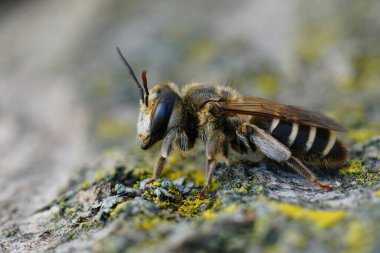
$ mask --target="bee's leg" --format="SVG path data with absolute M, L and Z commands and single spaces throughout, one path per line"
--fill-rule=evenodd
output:
M 188 150 L 190 147 L 190 143 L 188 138 L 185 132 L 184 131 L 180 131 L 176 139 L 176 144 L 179 148 L 179 155 L 181 160 L 185 160 L 185 154 L 182 152 Z
M 212 177 L 216 167 L 216 163 L 215 158 L 216 154 L 220 149 L 224 143 L 224 135 L 219 131 L 213 131 L 211 135 L 207 140 L 206 149 L 207 162 L 206 163 L 206 179 L 205 184 L 200 194 L 200 198 L 204 200 L 209 184 L 211 183 Z
M 207 159 L 206 170 L 207 168 L 206 175 L 206 181 L 204 186 L 200 194 L 200 199 L 205 199 L 208 187 L 211 182 L 212 178 L 212 176 L 214 172 L 216 166 L 215 165 L 215 159 Z
M 229 150 L 229 143 L 226 141 L 223 142 L 222 151 L 222 156 L 225 161 L 226 165 L 229 165 L 229 163 L 230 165 L 228 156 Z
M 153 173 L 153 178 L 149 180 L 146 184 L 150 184 L 155 182 L 158 179 L 160 175 L 164 165 L 166 161 L 166 158 L 162 156 L 160 156 L 156 163 Z
M 172 128 L 167 134 L 163 141 L 163 143 L 161 147 L 161 155 L 157 161 L 153 172 L 153 178 L 146 183 L 146 184 L 150 184 L 156 181 L 159 177 L 162 171 L 167 158 L 169 155 L 176 140 L 178 139 L 180 146 L 181 149 L 189 147 L 186 134 L 182 129 L 178 128 Z
M 301 161 L 294 157 L 288 147 L 283 144 L 266 132 L 258 127 L 254 125 L 243 124 L 240 131 L 248 135 L 250 140 L 254 143 L 261 152 L 269 158 L 276 161 L 280 163 L 284 162 L 299 174 L 307 179 L 312 182 L 316 184 L 324 190 L 331 190 L 330 186 L 321 184 L 316 177 Z
M 300 160 L 295 157 L 291 156 L 285 163 L 300 175 L 304 177 L 310 181 L 316 184 L 322 189 L 326 191 L 331 191 L 332 189 L 329 185 L 325 185 L 319 182 L 319 181 L 314 174 L 314 173 L 309 170 Z

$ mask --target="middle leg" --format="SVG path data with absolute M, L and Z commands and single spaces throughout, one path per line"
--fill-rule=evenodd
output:
M 216 163 L 215 158 L 217 153 L 218 153 L 222 151 L 224 157 L 228 154 L 226 147 L 228 147 L 226 143 L 225 142 L 225 138 L 224 134 L 220 131 L 213 131 L 210 136 L 207 140 L 206 147 L 206 154 L 207 158 L 206 165 L 206 177 L 205 184 L 200 194 L 200 198 L 204 200 L 209 184 L 211 183 L 212 177 L 216 167 Z

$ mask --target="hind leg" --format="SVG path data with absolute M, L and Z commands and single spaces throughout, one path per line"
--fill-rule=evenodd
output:
M 241 128 L 242 133 L 248 136 L 249 140 L 253 142 L 262 153 L 269 158 L 280 163 L 285 163 L 289 166 L 296 172 L 308 180 L 318 185 L 321 189 L 326 190 L 333 190 L 330 186 L 322 184 L 317 178 L 312 171 L 309 170 L 300 160 L 293 156 L 289 148 L 267 133 L 265 131 L 254 125 L 248 124 L 244 124 Z
M 314 173 L 307 168 L 300 160 L 295 157 L 291 156 L 286 162 L 286 164 L 290 167 L 296 172 L 311 182 L 312 182 L 316 184 L 322 189 L 326 191 L 331 191 L 332 189 L 329 185 L 325 185 L 319 182 Z

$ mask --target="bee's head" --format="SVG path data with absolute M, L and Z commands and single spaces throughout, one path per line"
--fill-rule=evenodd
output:
M 138 138 L 141 142 L 141 148 L 145 150 L 149 148 L 158 141 L 164 138 L 168 128 L 175 103 L 180 99 L 175 85 L 171 83 L 162 84 L 154 86 L 148 91 L 146 73 L 145 69 L 142 73 L 143 86 L 140 84 L 132 69 L 117 47 L 118 52 L 136 83 L 140 91 L 141 98 L 140 103 L 140 111 L 137 126 Z
M 163 84 L 157 85 L 151 88 L 149 92 L 149 97 L 146 103 L 141 102 L 140 111 L 137 126 L 138 138 L 141 142 L 141 149 L 148 149 L 159 140 L 163 139 L 167 131 L 170 124 L 170 121 L 175 103 L 178 101 L 179 97 L 173 84 L 169 83 L 167 84 Z

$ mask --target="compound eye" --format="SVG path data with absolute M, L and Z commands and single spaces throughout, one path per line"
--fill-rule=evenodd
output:
M 157 106 L 153 115 L 151 129 L 151 134 L 153 135 L 157 135 L 162 136 L 165 134 L 168 124 L 172 112 L 173 106 L 173 101 L 170 99 L 161 99 Z

